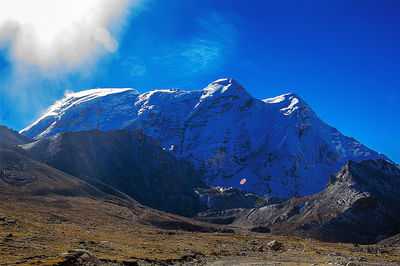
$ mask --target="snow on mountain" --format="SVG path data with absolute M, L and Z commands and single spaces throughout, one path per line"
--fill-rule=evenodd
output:
M 19 133 L 26 135 L 35 135 L 35 139 L 39 139 L 59 132 L 63 132 L 63 130 L 54 132 L 53 128 L 62 116 L 66 120 L 70 114 L 69 109 L 72 109 L 72 112 L 77 112 L 84 111 L 86 107 L 92 105 L 93 103 L 101 105 L 104 103 L 103 101 L 107 102 L 113 94 L 118 94 L 125 93 L 128 102 L 120 102 L 122 107 L 123 104 L 129 104 L 130 95 L 135 95 L 139 94 L 136 90 L 129 88 L 114 88 L 116 89 L 109 88 L 105 89 L 94 89 L 73 93 L 67 93 L 66 97 L 52 105 L 39 119 L 29 126 L 21 130 Z M 123 108 L 118 107 L 118 102 L 113 98 L 113 103 L 117 109 L 116 114 L 119 112 L 123 112 Z M 24 134 L 24 132 L 32 132 L 29 134 Z M 79 128 L 79 124 L 74 125 Z M 96 116 L 91 118 L 96 119 Z M 80 114 L 84 116 L 86 114 Z
M 234 79 L 220 79 L 208 85 L 204 90 L 186 91 L 179 89 L 157 90 L 140 94 L 134 89 L 99 89 L 71 94 L 51 107 L 48 112 L 32 125 L 24 129 L 21 133 L 35 139 L 42 139 L 66 131 L 76 131 L 97 128 L 103 130 L 126 128 L 139 129 L 158 140 L 164 148 L 177 156 L 188 159 L 199 169 L 204 171 L 207 183 L 214 186 L 235 187 L 261 195 L 288 197 L 295 195 L 306 195 L 322 191 L 330 174 L 337 172 L 348 160 L 359 161 L 367 159 L 390 159 L 366 147 L 354 139 L 342 135 L 339 131 L 323 122 L 303 100 L 295 94 L 291 93 L 263 100 L 255 99 Z M 247 181 L 241 186 L 240 181 L 245 178 Z

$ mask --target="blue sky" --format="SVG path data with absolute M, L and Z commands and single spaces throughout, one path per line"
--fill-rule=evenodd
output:
M 384 153 L 396 162 L 400 162 L 400 124 L 399 113 L 400 91 L 400 15 L 400 1 L 339 0 L 331 1 L 291 1 L 279 0 L 239 1 L 212 0 L 127 1 L 120 0 L 113 14 L 104 13 L 99 25 L 106 28 L 118 44 L 118 49 L 109 43 L 101 45 L 85 42 L 86 31 L 79 32 L 81 37 L 73 39 L 71 47 L 66 46 L 62 53 L 48 46 L 35 46 L 26 41 L 22 50 L 17 50 L 16 40 L 5 36 L 0 22 L 0 123 L 16 129 L 21 129 L 33 121 L 50 105 L 62 97 L 65 90 L 77 91 L 98 87 L 133 87 L 142 92 L 153 89 L 166 88 L 201 89 L 214 80 L 224 77 L 234 77 L 255 97 L 262 99 L 293 91 L 304 99 L 322 119 L 346 135 L 353 137 L 374 150 Z M 37 12 L 32 11 L 32 16 L 46 17 L 42 8 Z M 1 10 L 7 10 L 7 5 L 2 4 Z M 59 47 L 56 38 L 52 46 Z M 50 56 L 54 50 L 57 57 Z M 30 58 L 36 52 L 38 56 Z

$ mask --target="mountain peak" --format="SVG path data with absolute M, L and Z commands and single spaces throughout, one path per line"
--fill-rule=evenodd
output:
M 285 101 L 294 99 L 295 98 L 299 100 L 301 100 L 301 98 L 296 94 L 292 92 L 288 93 L 274 97 L 265 99 L 263 100 L 262 101 L 266 103 L 272 103 L 270 104 L 280 103 Z
M 241 86 L 239 82 L 232 78 L 223 78 L 216 80 L 213 82 L 209 84 L 209 86 L 211 85 L 215 85 L 217 84 L 223 86 L 227 86 L 231 84 L 233 84 L 235 86 Z
M 224 95 L 233 95 L 231 94 L 238 95 L 245 95 L 249 96 L 249 95 L 245 89 L 239 82 L 234 79 L 230 78 L 222 78 L 224 79 L 219 79 L 209 84 L 204 90 L 205 93 L 203 94 L 202 98 L 206 98 L 211 96 Z
M 280 107 L 280 111 L 285 115 L 289 115 L 293 113 L 296 110 L 303 106 L 308 107 L 307 103 L 303 100 L 296 94 L 292 92 L 285 94 L 281 95 L 271 98 L 269 98 L 262 100 L 264 103 L 276 105 Z

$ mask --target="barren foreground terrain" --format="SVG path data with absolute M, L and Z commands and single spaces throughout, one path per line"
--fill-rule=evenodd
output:
M 312 240 L 250 232 L 237 228 L 232 228 L 235 232 L 220 233 L 176 230 L 169 230 L 157 228 L 146 221 L 154 223 L 152 214 L 145 211 L 135 213 L 130 209 L 117 205 L 105 204 L 100 207 L 98 202 L 89 199 L 67 198 L 58 198 L 53 203 L 50 197 L 43 207 L 34 199 L 14 201 L 3 200 L 0 204 L 0 264 L 80 265 L 161 265 L 178 264 L 201 265 L 229 265 L 322 264 L 365 265 L 400 264 L 400 248 L 387 246 L 342 244 L 325 243 Z M 267 244 L 274 239 L 284 244 L 274 252 Z M 164 228 L 169 228 L 168 217 L 165 217 L 166 224 L 159 224 Z M 69 212 L 62 212 L 65 207 Z

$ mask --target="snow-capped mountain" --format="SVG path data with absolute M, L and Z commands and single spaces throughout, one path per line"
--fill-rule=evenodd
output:
M 232 79 L 220 79 L 208 85 L 204 90 L 186 91 L 178 89 L 157 90 L 139 94 L 135 89 L 96 89 L 70 94 L 50 107 L 46 113 L 37 121 L 20 132 L 34 139 L 46 138 L 60 132 L 86 130 L 96 128 L 103 130 L 126 128 L 139 129 L 158 140 L 164 148 L 175 155 L 190 160 L 199 170 L 204 170 L 207 184 L 216 186 L 235 187 L 261 195 L 269 195 L 286 197 L 316 193 L 323 189 L 330 175 L 338 171 L 348 160 L 359 161 L 367 159 L 389 159 L 383 155 L 373 151 L 352 138 L 344 136 L 334 128 L 324 123 L 300 97 L 291 93 L 263 100 L 254 99 L 238 82 Z M 244 185 L 239 184 L 242 179 L 246 179 Z

